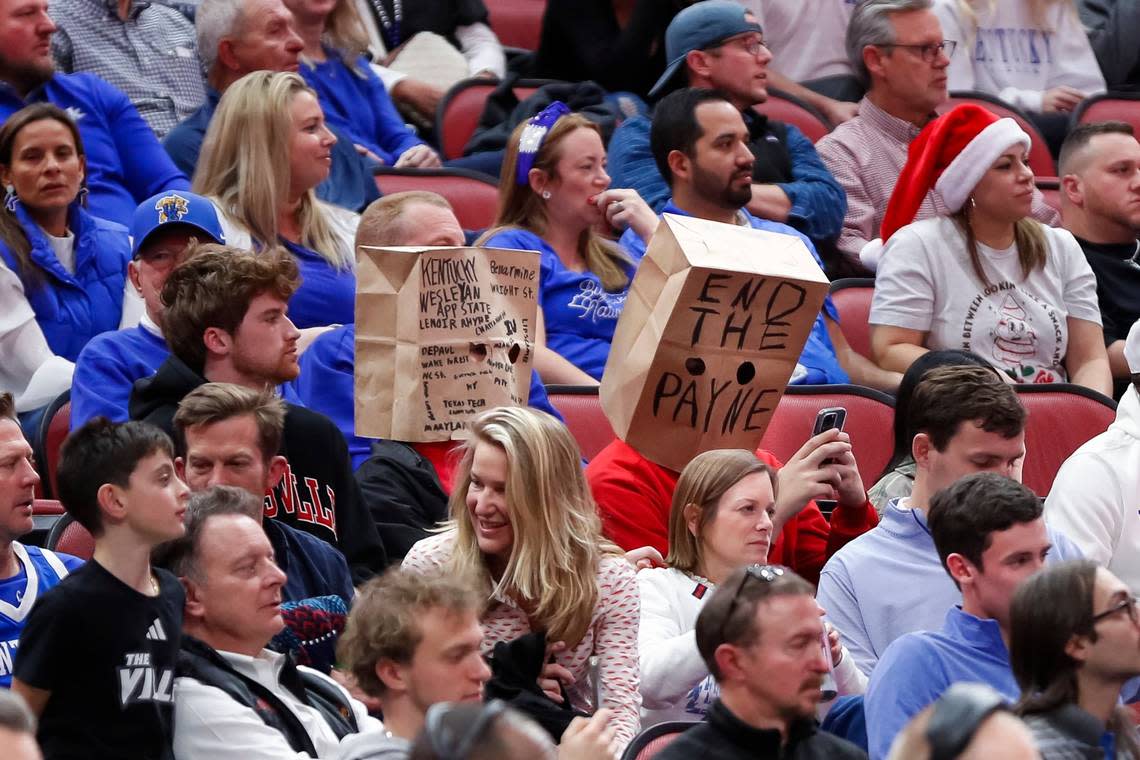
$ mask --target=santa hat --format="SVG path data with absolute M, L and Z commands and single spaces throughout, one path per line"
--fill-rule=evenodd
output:
M 1031 139 L 1012 118 L 1000 118 L 983 107 L 973 104 L 962 104 L 930 122 L 910 145 L 908 158 L 890 198 L 880 231 L 881 237 L 866 244 L 860 252 L 860 258 L 865 267 L 875 271 L 884 245 L 899 228 L 911 223 L 931 189 L 936 189 L 952 213 L 961 209 L 972 191 L 995 160 L 1011 147 L 1020 143 L 1028 151 Z

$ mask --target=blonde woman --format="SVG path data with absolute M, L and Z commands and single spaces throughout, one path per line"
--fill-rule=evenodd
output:
M 524 407 L 503 407 L 481 414 L 472 425 L 450 498 L 450 521 L 442 533 L 416 543 L 405 558 L 402 567 L 418 573 L 445 572 L 478 582 L 489 601 L 481 619 L 486 633 L 484 650 L 488 655 L 497 642 L 513 640 L 533 631 L 544 630 L 555 664 L 546 667 L 539 684 L 554 701 L 561 702 L 560 687 L 565 687 L 573 709 L 611 708 L 618 744 L 626 745 L 638 731 L 640 698 L 638 692 L 637 637 L 639 602 L 633 566 L 622 556 L 619 549 L 602 537 L 600 522 L 581 470 L 579 448 L 565 427 L 550 415 Z M 591 705 L 587 677 L 592 656 L 598 657 L 600 705 Z
M 194 191 L 210 198 L 217 206 L 227 245 L 258 250 L 280 244 L 296 257 L 303 283 L 289 303 L 289 316 L 299 329 L 354 322 L 355 282 L 353 242 L 359 215 L 317 200 L 314 190 L 328 175 L 331 165 L 331 146 L 337 141 L 327 127 L 314 91 L 296 73 L 259 71 L 241 78 L 226 90 L 208 129 L 194 180 Z
M 1023 110 L 1035 113 L 1071 112 L 1087 96 L 1105 90 L 1105 82 L 1072 0 L 935 0 L 935 10 L 940 19 L 944 38 L 958 42 L 958 53 L 952 57 L 948 72 L 950 91 L 979 90 L 993 95 Z
M 500 180 L 498 213 L 495 225 L 479 242 L 489 247 L 539 251 L 542 255 L 539 288 L 540 321 L 539 342 L 554 352 L 557 365 L 546 364 L 540 352 L 536 367 L 546 382 L 597 383 L 604 368 L 617 321 L 620 316 L 638 260 L 632 254 L 596 233 L 595 228 L 604 223 L 619 229 L 627 228 L 648 244 L 659 220 L 634 189 L 609 189 L 611 179 L 606 172 L 606 154 L 598 126 L 558 102 L 516 128 L 509 141 Z
M 331 125 L 351 138 L 359 151 L 378 163 L 395 167 L 428 168 L 441 166 L 439 156 L 407 127 L 384 86 L 364 55 L 369 45 L 368 34 L 352 0 L 286 0 L 285 4 L 293 14 L 296 28 L 304 44 L 300 73 L 316 93 Z
M 695 634 L 696 620 L 705 602 L 719 584 L 741 566 L 766 563 L 772 542 L 777 477 L 774 470 L 746 449 L 724 449 L 705 452 L 694 458 L 679 476 L 669 519 L 669 551 L 664 567 L 642 570 L 637 577 L 641 598 L 641 621 L 639 629 L 639 652 L 641 672 L 642 727 L 670 720 L 701 720 L 720 692 L 697 648 Z M 830 635 L 835 677 L 840 695 L 862 693 L 867 681 L 838 642 L 838 635 L 832 630 Z

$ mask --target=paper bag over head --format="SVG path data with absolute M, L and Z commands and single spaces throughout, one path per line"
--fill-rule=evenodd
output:
M 784 391 L 828 291 L 829 281 L 804 243 L 797 237 L 666 213 L 642 259 L 617 326 L 600 389 L 601 403 L 617 435 L 649 460 L 679 472 L 698 453 L 717 448 L 756 448 Z
M 357 435 L 413 442 L 429 442 L 461 438 L 470 421 L 481 412 L 501 405 L 524 405 L 528 402 L 534 348 L 540 256 L 537 252 L 481 248 L 382 248 L 359 246 L 357 252 L 357 280 L 355 366 L 355 426 Z

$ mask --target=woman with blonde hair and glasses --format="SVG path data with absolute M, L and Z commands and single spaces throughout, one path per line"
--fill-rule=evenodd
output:
M 248 74 L 226 89 L 207 132 L 193 183 L 195 191 L 215 202 L 227 245 L 258 250 L 283 245 L 297 260 L 303 283 L 289 302 L 289 317 L 299 329 L 353 322 L 356 284 L 353 243 L 359 215 L 318 200 L 313 190 L 327 177 L 331 166 L 331 146 L 337 141 L 327 127 L 315 93 L 296 73 L 261 71 Z
M 536 367 L 545 382 L 595 384 L 602 375 L 616 323 L 620 316 L 638 260 L 624 247 L 597 233 L 600 226 L 629 230 L 648 244 L 659 220 L 634 189 L 610 189 L 610 178 L 606 172 L 606 153 L 598 126 L 558 101 L 515 129 L 509 141 L 499 184 L 499 207 L 495 224 L 479 241 L 487 247 L 537 251 L 541 253 L 538 342 L 550 350 L 536 353 Z
M 637 643 L 639 604 L 634 569 L 617 548 L 602 536 L 600 522 L 582 472 L 580 450 L 565 426 L 547 414 L 524 407 L 503 407 L 487 411 L 473 421 L 450 498 L 450 521 L 439 534 L 416 543 L 402 562 L 404 569 L 422 573 L 445 572 L 476 581 L 488 597 L 482 620 L 485 631 L 484 652 L 489 655 L 497 642 L 507 642 L 537 631 L 545 631 L 548 651 L 555 661 L 544 668 L 538 684 L 551 699 L 561 703 L 564 689 L 571 708 L 589 711 L 604 707 L 612 710 L 617 744 L 626 745 L 639 730 Z M 596 658 L 595 692 L 588 682 Z M 600 704 L 593 704 L 593 693 L 600 695 Z
M 773 537 L 777 477 L 775 471 L 749 451 L 741 449 L 710 450 L 695 457 L 681 473 L 674 494 L 669 520 L 669 550 L 664 567 L 641 570 L 637 577 L 641 595 L 641 621 L 639 631 L 643 728 L 660 722 L 676 720 L 701 720 L 720 692 L 698 650 L 695 636 L 696 620 L 704 604 L 719 584 L 740 567 L 767 563 Z M 859 694 L 865 689 L 866 679 L 839 644 L 837 632 L 830 630 L 829 638 L 838 694 Z

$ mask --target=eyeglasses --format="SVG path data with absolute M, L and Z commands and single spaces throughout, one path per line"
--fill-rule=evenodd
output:
M 722 621 L 720 632 L 720 638 L 722 642 L 727 641 L 727 637 L 725 633 L 727 625 L 735 611 L 739 601 L 740 594 L 750 578 L 754 578 L 769 583 L 773 582 L 785 574 L 784 567 L 773 565 L 750 565 L 745 570 L 732 596 L 727 613 Z
M 761 39 L 754 37 L 749 38 L 740 37 L 736 38 L 730 38 L 704 49 L 707 50 L 713 50 L 729 46 L 733 46 L 741 49 L 752 56 L 758 56 L 762 49 L 766 50 L 768 49 Z
M 943 40 L 942 42 L 929 44 L 908 44 L 888 43 L 880 45 L 879 47 L 890 48 L 900 48 L 916 50 L 919 54 L 923 61 L 929 63 L 934 62 L 939 53 L 944 53 L 948 59 L 952 57 L 957 45 L 957 41 L 951 40 Z
M 1127 599 L 1102 612 L 1093 615 L 1092 620 L 1094 624 L 1102 620 L 1112 616 L 1122 611 L 1127 611 L 1128 616 L 1133 624 L 1140 624 L 1137 611 L 1138 598 L 1130 595 Z
M 468 756 L 496 718 L 507 710 L 507 704 L 499 700 L 493 700 L 484 706 L 472 724 L 463 733 L 458 733 L 444 723 L 444 719 L 459 703 L 438 703 L 428 708 L 425 721 L 425 731 L 432 752 L 442 760 L 462 760 Z

